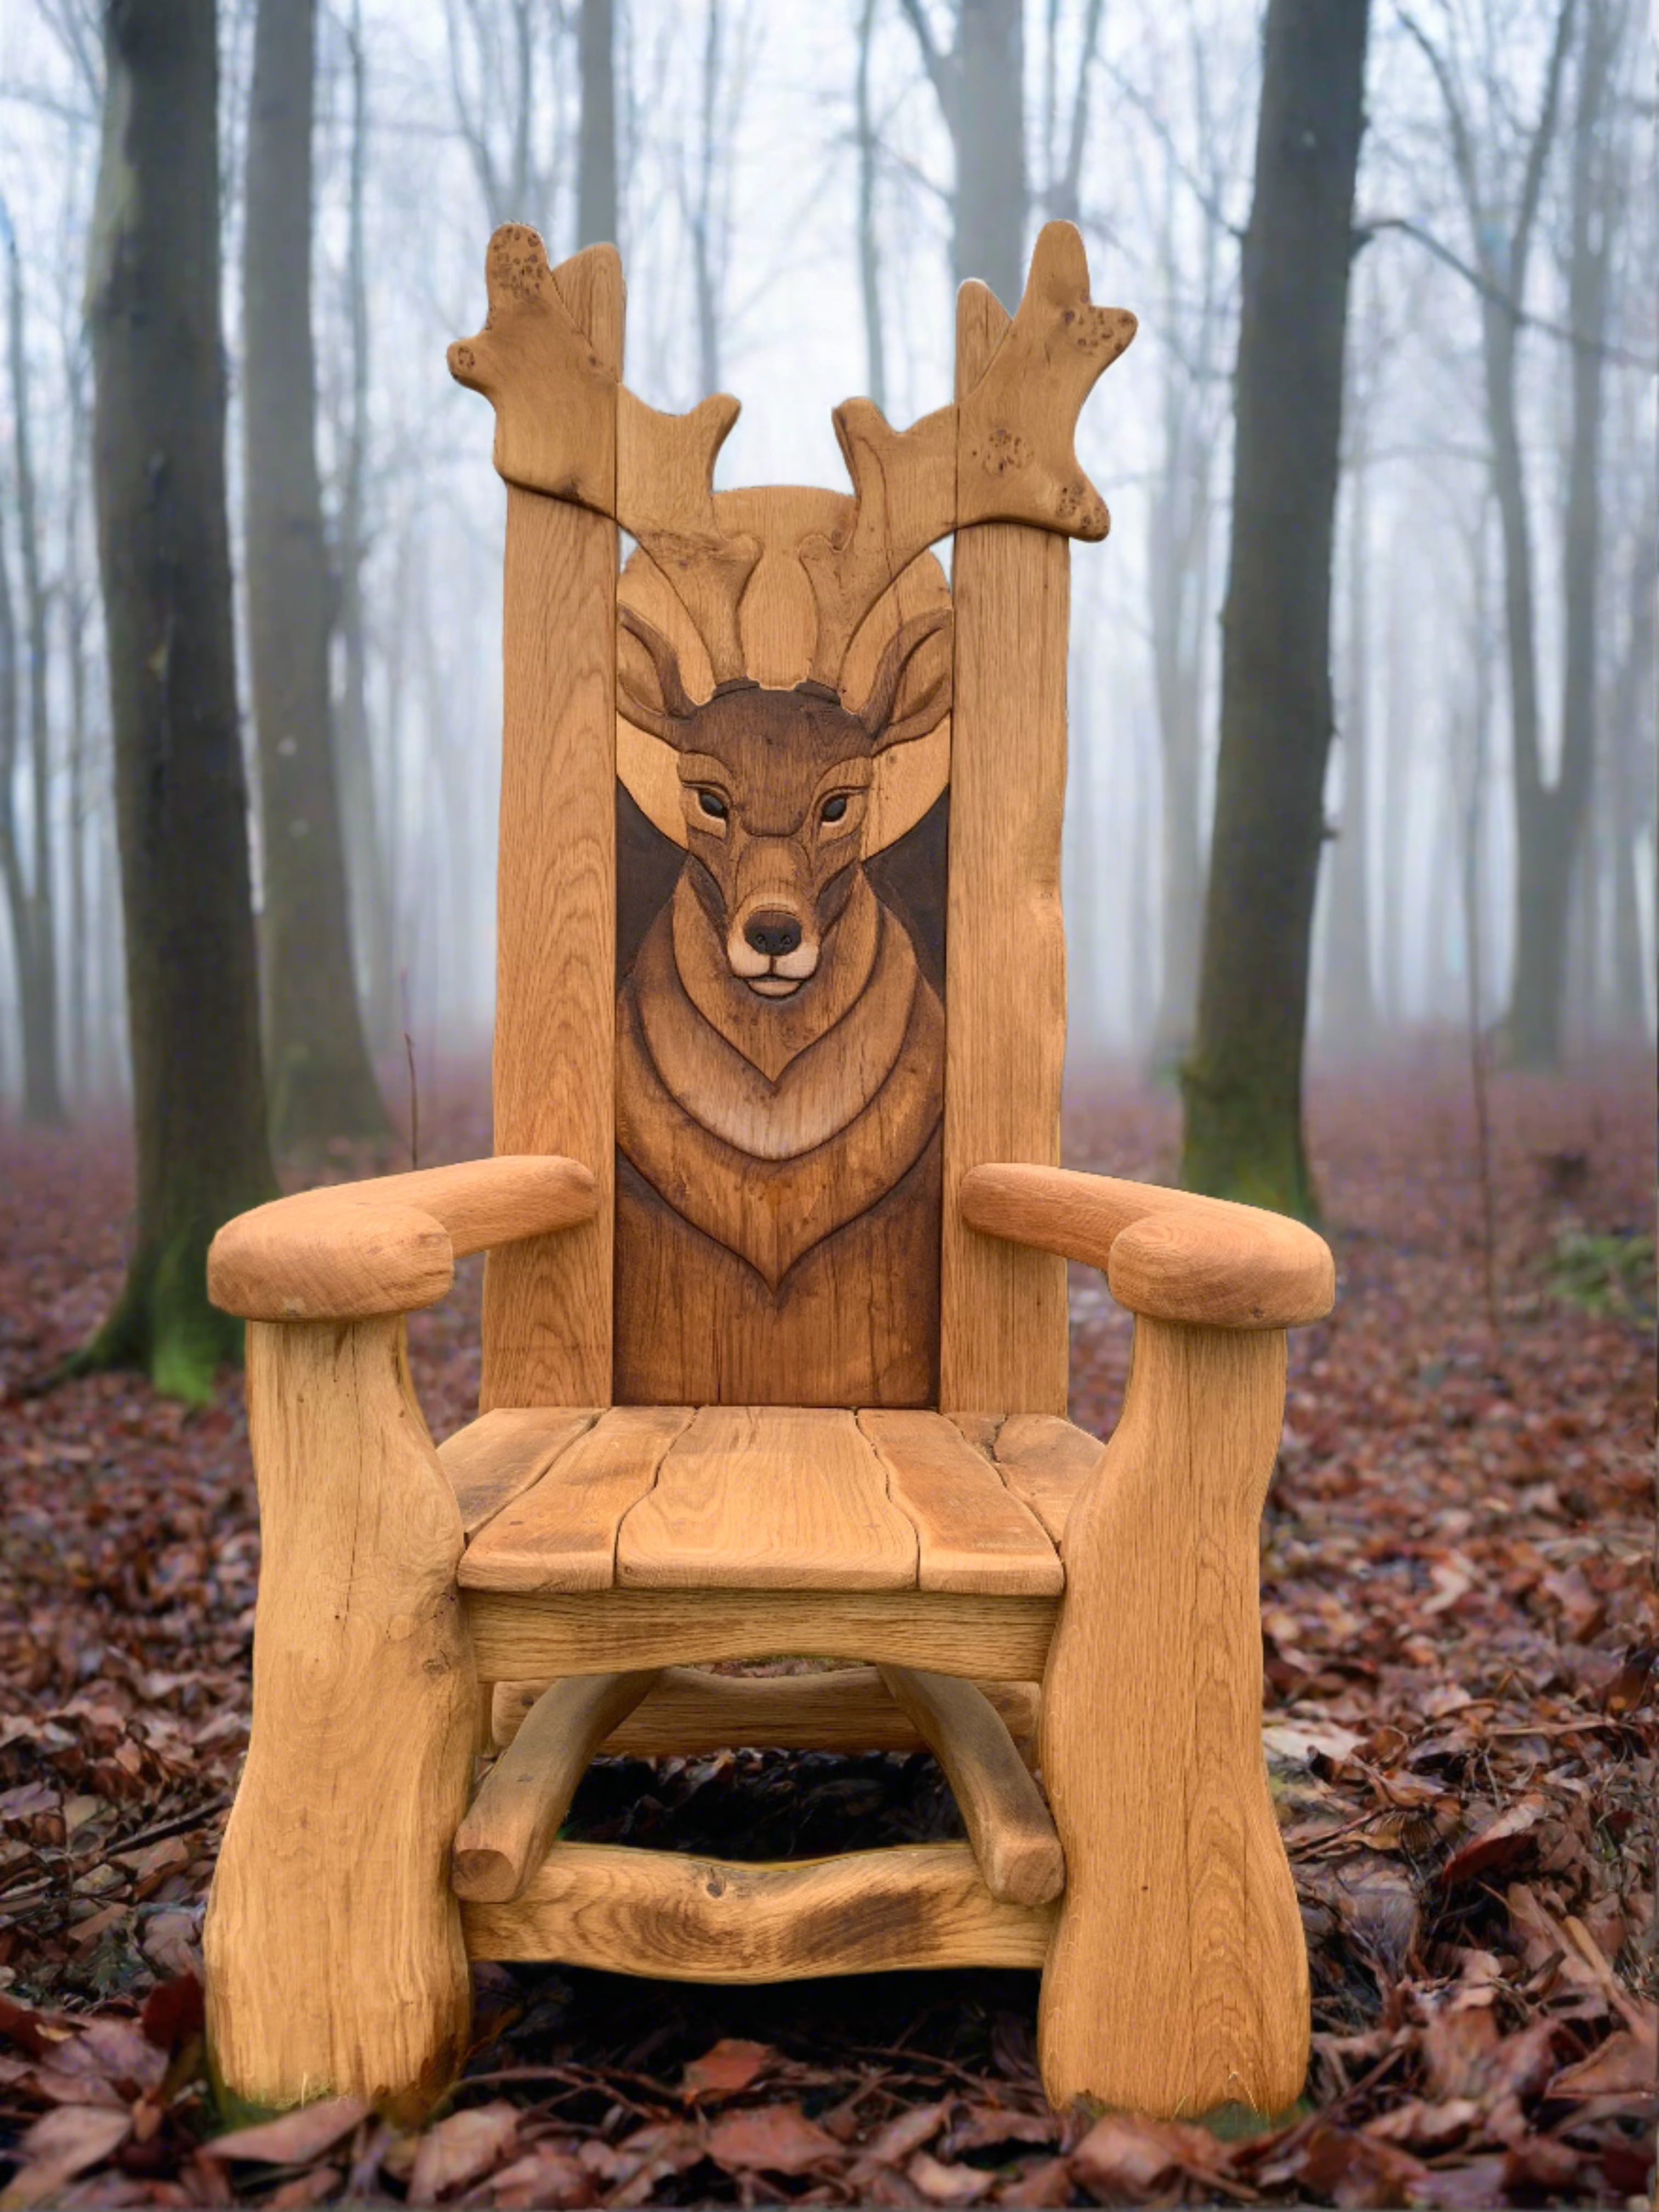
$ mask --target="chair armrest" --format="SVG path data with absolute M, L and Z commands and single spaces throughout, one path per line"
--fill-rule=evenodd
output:
M 1266 1210 L 1158 1187 L 1038 1165 L 988 1164 L 968 1171 L 959 1188 L 962 1218 L 974 1230 L 1100 1267 L 1118 1302 L 1133 1312 L 1160 1319 L 1242 1329 L 1283 1328 L 1318 1321 L 1332 1310 L 1335 1291 L 1334 1258 L 1323 1240 L 1300 1223 Z
M 490 1247 L 570 1227 L 594 1218 L 598 1188 L 588 1169 L 560 1156 L 504 1156 L 305 1192 L 252 1209 L 222 1227 L 208 1255 L 209 1296 L 221 1309 L 250 1321 L 351 1320 L 404 1312 L 436 1302 L 451 1287 L 456 1258 Z

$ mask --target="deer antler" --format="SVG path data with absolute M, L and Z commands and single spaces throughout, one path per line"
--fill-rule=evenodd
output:
M 715 459 L 740 410 L 731 395 L 714 395 L 684 416 L 660 413 L 637 398 L 604 368 L 562 300 L 538 234 L 526 226 L 507 225 L 492 235 L 485 263 L 489 309 L 483 331 L 447 349 L 452 375 L 490 399 L 496 411 L 495 465 L 509 483 L 580 504 L 611 518 L 632 534 L 663 570 L 708 648 L 716 684 L 743 675 L 738 609 L 763 547 L 755 537 L 722 532 L 713 508 L 712 477 Z
M 962 400 L 898 433 L 867 398 L 846 402 L 832 418 L 855 490 L 855 511 L 843 532 L 804 540 L 799 551 L 817 603 L 818 629 L 811 672 L 814 680 L 835 684 L 857 629 L 894 579 L 927 547 L 960 526 L 994 520 L 1026 523 L 1087 540 L 1103 538 L 1110 524 L 1105 504 L 1078 465 L 1073 444 L 1076 418 L 1095 381 L 1133 338 L 1137 320 L 1128 311 L 1091 306 L 1084 243 L 1073 225 L 1054 222 L 1040 233 L 1020 307 L 984 374 Z

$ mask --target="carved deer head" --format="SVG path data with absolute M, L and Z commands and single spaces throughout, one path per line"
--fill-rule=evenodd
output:
M 733 973 L 763 997 L 790 997 L 817 969 L 824 937 L 842 913 L 861 863 L 873 760 L 890 747 L 927 734 L 950 709 L 949 650 L 923 653 L 931 640 L 948 647 L 949 610 L 935 609 L 903 623 L 889 642 L 863 701 L 849 707 L 836 689 L 811 679 L 787 689 L 768 688 L 745 678 L 727 679 L 699 705 L 688 695 L 673 645 L 635 609 L 622 609 L 622 628 L 644 652 L 624 656 L 618 671 L 618 704 L 627 720 L 675 748 L 692 883 Z
M 738 614 L 763 547 L 756 536 L 721 529 L 711 489 L 715 458 L 738 412 L 736 400 L 716 394 L 682 417 L 653 410 L 605 371 L 560 297 L 535 233 L 509 225 L 492 238 L 488 266 L 490 312 L 483 331 L 450 348 L 451 371 L 496 405 L 496 467 L 510 482 L 605 512 L 634 536 L 678 600 L 708 651 L 714 690 L 694 704 L 672 644 L 635 611 L 624 609 L 617 702 L 627 719 L 675 748 L 695 888 L 723 936 L 729 967 L 762 996 L 788 997 L 811 975 L 860 863 L 872 761 L 884 750 L 934 728 L 949 708 L 949 653 L 917 659 L 950 619 L 941 609 L 900 627 L 862 700 L 848 701 L 841 680 L 855 638 L 896 580 L 927 548 L 964 525 L 1024 522 L 1088 540 L 1105 536 L 1109 518 L 1072 448 L 1076 413 L 1097 379 L 1134 336 L 1133 315 L 1091 304 L 1083 242 L 1073 226 L 1052 222 L 1040 234 L 1021 305 L 982 375 L 957 402 L 896 433 L 869 400 L 848 401 L 833 419 L 856 494 L 837 529 L 803 539 L 797 550 L 815 603 L 816 632 L 808 679 L 787 690 L 762 687 L 746 673 Z

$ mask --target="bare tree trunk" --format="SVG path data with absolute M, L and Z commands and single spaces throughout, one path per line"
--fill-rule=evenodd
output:
M 387 1127 L 365 1043 L 355 985 L 330 701 L 328 563 L 315 453 L 315 386 L 310 294 L 315 0 L 259 0 L 248 133 L 243 270 L 245 489 L 248 626 L 261 787 L 264 873 L 263 947 L 272 1134 L 278 1147 L 382 1133 Z
M 578 45 L 581 104 L 578 161 L 577 247 L 618 240 L 618 202 L 614 0 L 580 0 Z
M 364 207 L 368 136 L 368 92 L 360 0 L 355 0 L 348 32 L 351 77 L 351 131 L 348 186 L 348 285 L 350 330 L 350 379 L 339 505 L 337 626 L 341 646 L 342 678 L 337 727 L 353 942 L 362 977 L 364 1025 L 370 1053 L 386 1055 L 399 1047 L 393 935 L 382 811 L 377 793 L 368 698 L 368 619 L 363 579 L 368 553 L 367 486 L 370 454 L 369 374 L 371 345 Z
M 15 507 L 21 569 L 27 674 L 30 811 L 27 887 L 14 920 L 23 1046 L 23 1117 L 35 1126 L 60 1127 L 66 1121 L 59 1072 L 58 979 L 51 821 L 50 726 L 47 705 L 48 602 L 42 569 L 31 433 L 31 410 L 20 256 L 9 217 L 0 210 L 8 247 L 9 364 L 12 404 Z
M 888 404 L 884 332 L 881 295 L 879 241 L 877 216 L 878 141 L 871 108 L 870 70 L 873 28 L 879 0 L 863 0 L 858 37 L 858 54 L 855 80 L 855 128 L 859 162 L 857 240 L 861 301 L 866 336 L 867 392 L 877 406 L 885 412 Z
M 1334 9 L 1321 0 L 1268 0 L 1253 210 L 1243 248 L 1231 575 L 1224 627 L 1220 752 L 1194 1048 L 1182 1072 L 1186 1117 L 1182 1180 L 1188 1188 L 1310 1215 L 1316 1205 L 1303 1138 L 1301 1091 L 1312 914 L 1323 834 L 1323 784 L 1332 729 L 1329 608 L 1354 183 L 1362 130 L 1367 0 Z
M 1369 458 L 1360 444 L 1352 470 L 1347 573 L 1348 597 L 1345 701 L 1340 734 L 1344 786 L 1340 836 L 1329 844 L 1329 899 L 1325 986 L 1325 1032 L 1334 1050 L 1350 1054 L 1370 1048 L 1376 1042 L 1376 1008 L 1370 972 L 1369 864 Z
M 1024 107 L 1024 41 L 1022 0 L 956 0 L 954 45 L 948 52 L 938 47 L 921 0 L 902 0 L 952 141 L 955 157 L 953 204 L 953 264 L 957 283 L 977 277 L 1012 309 L 1024 292 L 1027 184 Z
M 1652 529 L 1645 525 L 1639 533 L 1632 562 L 1630 612 L 1626 648 L 1618 668 L 1608 719 L 1613 878 L 1612 884 L 1610 1008 L 1615 1033 L 1625 1042 L 1637 1042 L 1646 1035 L 1653 982 L 1644 963 L 1637 842 L 1655 817 L 1655 587 Z
M 1555 785 L 1545 785 L 1534 698 L 1531 744 L 1516 747 L 1517 862 L 1516 878 L 1516 955 L 1505 1029 L 1509 1054 L 1522 1067 L 1553 1066 L 1561 1053 L 1566 961 L 1575 866 L 1585 820 L 1595 750 L 1596 636 L 1601 557 L 1601 467 L 1603 361 L 1613 212 L 1601 132 L 1617 32 L 1618 0 L 1589 0 L 1574 125 L 1570 191 L 1571 239 L 1568 277 L 1569 321 L 1577 338 L 1571 351 L 1571 415 L 1563 565 L 1565 631 L 1560 760 Z M 1512 441 L 1512 323 L 1509 436 Z
M 114 738 L 137 1150 L 137 1237 L 120 1300 L 76 1365 L 137 1364 L 166 1391 L 197 1398 L 209 1392 L 216 1361 L 239 1350 L 240 1326 L 207 1304 L 204 1256 L 213 1232 L 227 1218 L 273 1194 L 265 1126 L 243 774 L 238 728 L 223 459 L 225 382 L 220 317 L 216 26 L 213 0 L 130 0 L 105 12 L 106 94 L 88 291 L 95 381 L 94 475 Z
M 89 428 L 83 355 L 77 343 L 65 350 L 70 414 L 68 512 L 65 532 L 62 616 L 70 694 L 68 775 L 69 857 L 68 983 L 70 1081 L 77 1106 L 84 1107 L 88 1096 L 90 1060 L 88 1035 L 93 958 L 88 925 L 86 854 L 90 736 L 87 708 L 87 633 L 91 613 L 90 593 L 83 568 L 83 514 Z

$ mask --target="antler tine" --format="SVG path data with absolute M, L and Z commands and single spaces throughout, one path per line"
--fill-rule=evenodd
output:
M 707 647 L 716 685 L 742 678 L 744 665 L 738 619 L 742 598 L 763 550 L 758 538 L 721 531 L 714 508 L 712 483 L 715 458 L 740 412 L 738 401 L 726 394 L 713 395 L 684 416 L 666 415 L 652 409 L 623 387 L 618 398 L 617 520 L 641 544 L 667 579 Z
M 800 548 L 817 602 L 819 627 L 811 672 L 817 680 L 835 685 L 857 629 L 890 585 L 924 548 L 959 527 L 986 521 L 1019 522 L 1087 540 L 1103 538 L 1110 525 L 1107 507 L 1077 463 L 1073 443 L 1077 417 L 1092 385 L 1135 336 L 1136 319 L 1126 310 L 1095 307 L 1089 301 L 1087 262 L 1081 235 L 1071 223 L 1053 222 L 1039 234 L 1019 308 L 985 372 L 961 400 L 897 434 L 868 399 L 845 402 L 833 417 L 856 495 L 854 518 L 836 537 L 808 539 Z
M 641 401 L 608 372 L 566 306 L 538 234 L 526 226 L 507 224 L 493 234 L 485 259 L 489 310 L 483 331 L 448 349 L 448 364 L 455 379 L 489 398 L 496 411 L 495 463 L 508 483 L 591 508 L 629 530 L 659 566 L 707 647 L 716 684 L 742 676 L 739 603 L 762 550 L 758 539 L 721 532 L 713 506 L 712 476 L 715 458 L 740 410 L 735 398 L 715 394 L 684 416 L 662 414 Z

